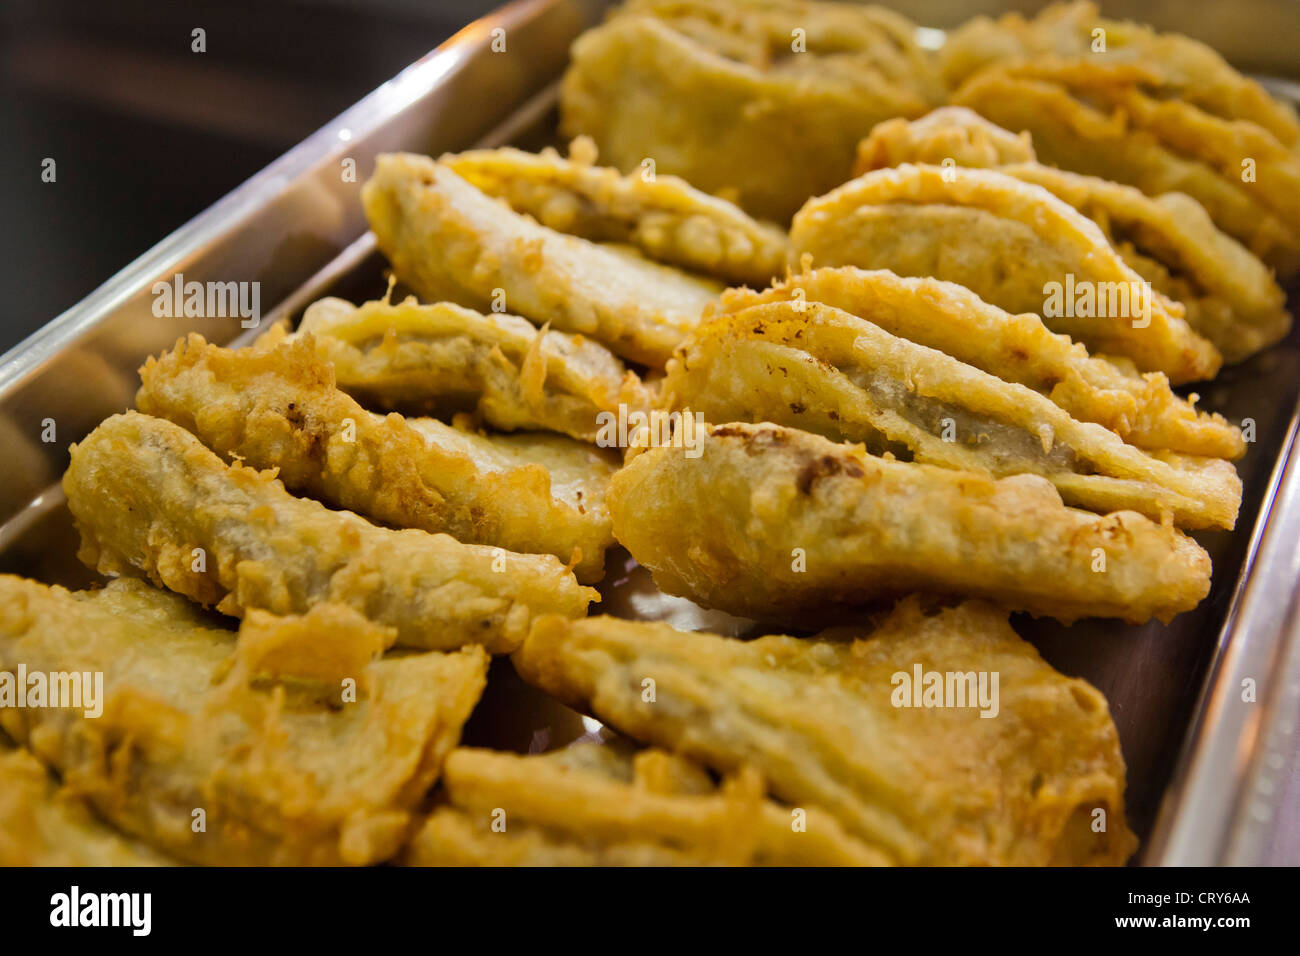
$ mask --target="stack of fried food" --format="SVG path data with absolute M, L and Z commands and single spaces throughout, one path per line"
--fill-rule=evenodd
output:
M 1085 682 L 1056 672 L 1011 627 L 1008 614 L 1166 621 L 1206 598 L 1211 560 L 1187 531 L 1234 528 L 1242 491 L 1233 463 L 1247 448 L 1241 429 L 1172 387 L 1202 381 L 1278 341 L 1291 326 L 1274 272 L 1295 269 L 1295 117 L 1199 43 L 1100 18 L 1089 3 L 966 26 L 935 55 L 916 45 L 914 26 L 882 9 L 794 0 L 633 0 L 576 42 L 561 101 L 570 156 L 509 150 L 381 156 L 361 198 L 379 246 L 412 296 L 356 304 L 329 297 L 242 349 L 221 348 L 193 334 L 144 366 L 136 410 L 112 417 L 74 447 L 64 486 L 86 565 L 115 580 L 85 593 L 0 577 L 0 671 L 103 673 L 103 715 L 64 709 L 0 709 L 0 863 L 681 865 L 1122 864 L 1137 846 L 1124 818 L 1125 766 L 1105 698 Z M 457 745 L 487 682 L 490 655 L 508 655 L 522 680 L 605 724 L 603 740 L 527 755 Z M 588 613 L 613 546 L 623 545 L 665 592 L 757 622 L 749 640 Z M 609 427 L 669 415 L 672 435 Z M 1241 151 L 1257 161 L 1257 183 L 1234 180 Z M 972 704 L 986 676 L 995 696 Z

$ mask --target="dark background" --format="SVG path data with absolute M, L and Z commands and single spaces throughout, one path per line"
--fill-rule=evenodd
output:
M 6 0 L 0 4 L 0 215 L 4 236 L 0 254 L 0 354 L 79 300 L 131 260 L 471 20 L 501 5 L 502 0 L 237 0 L 199 2 L 147 0 Z M 206 30 L 206 53 L 191 52 L 192 29 Z M 41 181 L 42 161 L 56 160 L 56 183 Z

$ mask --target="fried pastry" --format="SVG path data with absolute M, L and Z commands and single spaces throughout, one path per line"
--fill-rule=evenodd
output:
M 596 147 L 588 137 L 579 137 L 571 146 L 567 161 L 550 148 L 536 154 L 510 148 L 472 151 L 441 157 L 441 161 L 482 192 L 505 200 L 516 212 L 525 213 L 553 230 L 595 241 L 632 245 L 649 258 L 736 283 L 766 283 L 784 271 L 789 237 L 777 226 L 752 219 L 732 203 L 699 191 L 678 177 L 638 170 L 623 176 L 614 168 L 596 166 Z
M 582 615 L 597 592 L 583 587 L 553 555 L 518 554 L 487 546 L 463 544 L 448 535 L 377 527 L 351 512 L 331 510 L 313 500 L 293 497 L 272 474 L 237 464 L 227 465 L 185 429 L 164 420 L 132 412 L 109 418 L 73 449 L 63 486 L 82 541 L 79 558 L 99 573 L 140 576 L 236 617 L 253 608 L 277 614 L 300 614 L 323 602 L 343 603 L 392 629 L 401 646 L 440 649 L 480 643 L 496 654 L 509 651 L 525 636 L 530 619 L 540 611 Z
M 561 89 L 561 131 L 565 136 L 590 135 L 607 162 L 629 173 L 651 159 L 657 172 L 680 176 L 700 190 L 730 196 L 750 214 L 785 223 L 804 200 L 844 181 L 851 165 L 854 143 L 877 122 L 894 116 L 919 116 L 944 95 L 930 55 L 915 44 L 915 26 L 897 14 L 877 7 L 785 0 L 646 0 L 623 5 L 602 25 L 581 35 L 574 45 Z
M 730 424 L 705 427 L 696 459 L 679 449 L 659 446 L 635 454 L 611 482 L 609 501 L 616 537 L 665 592 L 741 616 L 806 627 L 872 601 L 916 591 L 984 597 L 1016 609 L 1069 622 L 1082 617 L 1117 617 L 1136 624 L 1190 610 L 1208 594 L 1211 565 L 1207 554 L 1191 538 L 1130 511 L 1101 516 L 1066 506 L 1047 480 L 1028 474 L 995 480 L 983 474 L 870 456 L 861 448 L 775 424 Z
M 1142 371 L 1163 371 L 1174 384 L 1213 378 L 1222 360 L 1215 347 L 1188 327 L 1182 306 L 1154 290 L 1113 250 L 1097 226 L 1046 190 L 992 170 L 909 165 L 873 171 L 805 204 L 791 229 L 792 256 L 811 254 L 816 266 L 850 265 L 887 269 L 901 275 L 931 276 L 966 286 L 987 301 L 1013 313 L 1036 312 L 1051 329 L 1084 343 L 1092 352 L 1127 357 Z
M 61 789 L 44 766 L 25 750 L 11 748 L 0 735 L 0 867 L 170 866 L 175 864 L 170 858 L 115 830 L 92 812 L 82 800 Z
M 502 866 L 869 865 L 886 865 L 889 858 L 847 834 L 833 816 L 815 807 L 795 812 L 766 799 L 761 776 L 744 766 L 716 786 L 702 767 L 656 748 L 635 753 L 616 744 L 577 744 L 545 755 L 527 756 L 470 748 L 455 749 L 446 761 L 442 784 L 448 803 L 434 811 L 406 850 L 406 863 L 423 866 Z
M 1104 512 L 1132 510 L 1188 528 L 1234 527 L 1242 486 L 1230 462 L 1140 450 L 1102 426 L 1078 420 L 1038 391 L 1005 381 L 939 351 L 893 335 L 866 320 L 819 302 L 787 300 L 761 303 L 707 322 L 674 361 L 664 391 L 673 407 L 688 408 L 713 423 L 770 421 L 815 432 L 834 439 L 864 442 L 870 450 L 1000 478 L 1023 473 L 1037 474 L 1051 481 L 1067 504 Z
M 586 441 L 595 441 L 601 412 L 616 413 L 618 407 L 644 408 L 649 400 L 639 378 L 601 344 L 583 337 L 538 329 L 521 317 L 500 313 L 481 314 L 450 303 L 419 304 L 412 297 L 396 304 L 382 299 L 357 306 L 335 297 L 314 302 L 306 311 L 296 336 L 312 335 L 318 354 L 333 364 L 338 386 L 370 406 L 444 416 L 458 412 L 473 412 L 486 423 L 501 430 L 534 429 L 553 431 Z
M 560 435 L 526 432 L 504 435 L 469 430 L 461 424 L 448 425 L 434 418 L 408 418 L 405 423 L 423 437 L 429 447 L 470 460 L 477 472 L 476 482 L 481 482 L 480 495 L 490 489 L 499 489 L 500 495 L 486 498 L 484 504 L 518 516 L 519 546 L 509 550 L 531 553 L 537 548 L 525 546 L 524 536 L 530 533 L 539 544 L 561 533 L 575 537 L 567 557 L 562 546 L 550 551 L 570 564 L 580 552 L 581 559 L 573 568 L 580 581 L 588 583 L 604 576 L 604 551 L 615 544 L 605 499 L 610 478 L 622 465 L 620 453 L 597 448 Z M 541 490 L 540 468 L 546 472 L 551 506 L 527 533 L 524 505 Z
M 717 283 L 648 260 L 630 248 L 595 243 L 550 229 L 475 188 L 445 165 L 413 154 L 389 154 L 378 157 L 374 174 L 361 191 L 368 222 L 398 276 L 429 302 L 447 299 L 483 311 L 496 305 L 557 329 L 595 338 L 623 357 L 652 366 L 663 364 L 677 343 L 721 289 Z
M 1151 196 L 1180 191 L 1200 203 L 1218 227 L 1283 276 L 1290 277 L 1300 270 L 1300 155 L 1251 121 L 1216 117 L 1183 100 L 1167 99 L 1155 84 L 1156 73 L 1141 66 L 1051 62 L 994 65 L 974 75 L 953 94 L 952 102 L 972 109 L 1006 129 L 1029 132 L 1041 162 L 1136 187 Z
M 762 292 L 740 289 L 725 292 L 718 311 L 734 313 L 766 302 L 818 302 L 863 318 L 891 334 L 937 350 L 1003 380 L 1024 385 L 1043 394 L 1076 419 L 1101 424 L 1140 448 L 1198 456 L 1237 459 L 1246 451 L 1240 431 L 1218 415 L 1201 412 L 1170 389 L 1167 378 L 1159 373 L 1140 374 L 1123 363 L 1090 356 L 1082 345 L 1049 331 L 1036 313 L 1013 315 L 985 302 L 965 287 L 935 279 L 901 277 L 887 271 L 841 267 L 814 270 L 794 275 Z M 688 395 L 699 389 L 690 382 L 701 358 L 708 364 L 706 334 L 700 331 L 670 363 L 664 392 L 679 389 Z
M 1196 332 L 1210 340 L 1229 362 L 1237 362 L 1281 340 L 1290 328 L 1291 317 L 1285 308 L 1285 295 L 1267 267 L 1238 242 L 1219 230 L 1198 202 L 1178 192 L 1151 197 L 1134 188 L 1037 164 L 1027 132 L 1016 136 L 962 107 L 944 107 L 913 123 L 898 119 L 879 125 L 860 146 L 855 174 L 906 162 L 940 164 L 946 159 L 963 167 L 992 167 L 1019 180 L 1041 186 L 1098 224 L 1111 244 L 1130 267 L 1157 290 L 1184 305 L 1188 322 Z
M 1217 228 L 1202 206 L 1192 198 L 1176 191 L 1151 198 L 1134 188 L 1035 164 L 1001 168 L 1001 172 L 1045 188 L 1103 226 L 1109 240 L 1126 262 L 1158 292 L 1185 305 L 1187 324 L 1216 347 L 1228 362 L 1240 361 L 1282 340 L 1290 329 L 1291 317 L 1285 307 L 1285 295 L 1268 268 L 1241 244 Z
M 907 164 L 944 165 L 976 168 L 995 168 L 1037 161 L 1029 133 L 1013 133 L 986 120 L 965 107 L 945 106 L 934 110 L 919 119 L 909 120 L 899 117 L 878 124 L 858 145 L 853 175 L 857 177 L 873 170 Z
M 116 581 L 100 591 L 75 593 L 15 577 L 0 577 L 0 668 L 103 673 L 103 715 L 88 719 L 81 710 L 50 707 L 0 710 L 5 729 L 61 774 L 69 791 L 83 797 L 116 826 L 181 859 L 210 865 L 362 865 L 387 859 L 404 842 L 417 809 L 485 686 L 488 657 L 481 648 L 373 659 L 373 653 L 392 637 L 348 607 L 321 604 L 298 620 L 251 612 L 238 637 L 210 625 L 186 600 L 133 580 Z M 315 669 L 305 675 L 293 662 L 310 661 Z
M 816 805 L 832 813 L 848 832 L 899 864 L 962 865 L 1122 864 L 1136 846 L 1123 814 L 1125 771 L 1117 734 L 1103 696 L 1086 682 L 1056 673 L 1009 625 L 1005 613 L 976 601 L 928 614 L 914 598 L 901 603 L 872 630 L 856 627 L 809 639 L 773 635 L 749 641 L 675 630 L 666 625 L 598 617 L 575 621 L 546 617 L 539 620 L 513 662 L 523 678 L 639 740 L 672 750 L 725 774 L 751 763 L 763 773 L 774 795 L 793 806 Z M 920 691 L 900 696 L 901 679 L 921 678 L 924 670 L 962 695 L 923 706 Z
M 953 89 L 986 66 L 1007 61 L 1039 61 L 1054 57 L 1119 65 L 1136 64 L 1153 73 L 1164 98 L 1182 100 L 1223 119 L 1249 121 L 1265 129 L 1286 146 L 1295 147 L 1300 140 L 1300 124 L 1292 107 L 1271 97 L 1260 84 L 1236 71 L 1212 47 L 1180 34 L 1161 34 L 1144 25 L 1102 17 L 1095 2 L 1076 2 L 1049 6 L 1030 21 L 1013 12 L 995 20 L 977 16 L 950 33 L 938 55 L 944 82 Z
M 613 542 L 603 498 L 608 479 L 621 462 L 612 455 L 562 436 L 495 438 L 461 431 L 427 419 L 418 428 L 399 415 L 373 416 L 335 386 L 332 366 L 317 357 L 312 336 L 264 348 L 222 349 L 192 334 L 172 351 L 144 364 L 137 406 L 141 412 L 168 419 L 190 431 L 222 457 L 235 458 L 256 469 L 274 469 L 286 488 L 394 527 L 448 533 L 464 543 L 496 545 L 514 552 L 554 554 L 564 562 L 575 560 L 577 573 L 584 582 L 601 578 L 605 551 Z

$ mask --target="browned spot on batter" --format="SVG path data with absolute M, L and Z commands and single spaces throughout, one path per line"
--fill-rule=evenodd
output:
M 853 478 L 864 477 L 864 472 L 859 463 L 851 458 L 843 459 L 830 455 L 824 455 L 808 461 L 799 472 L 796 481 L 797 489 L 803 494 L 809 494 L 813 483 L 820 478 L 833 476 L 842 473 Z
M 314 460 L 321 460 L 326 442 L 326 437 L 319 428 L 309 426 L 306 416 L 296 403 L 290 401 L 284 413 L 285 420 L 302 440 L 304 454 Z
M 759 454 L 768 449 L 783 447 L 789 443 L 787 435 L 779 428 L 755 426 L 741 423 L 712 427 L 709 433 L 711 437 L 717 438 L 738 437 L 745 441 L 745 449 L 748 454 Z

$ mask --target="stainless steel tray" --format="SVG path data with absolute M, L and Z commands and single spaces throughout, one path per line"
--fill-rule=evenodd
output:
M 470 25 L 162 242 L 0 360 L 0 570 L 76 587 L 97 579 L 75 561 L 76 537 L 56 482 L 67 462 L 67 448 L 107 416 L 131 405 L 140 363 L 191 330 L 223 343 L 241 336 L 238 319 L 157 319 L 152 313 L 151 285 L 181 272 L 188 281 L 260 281 L 265 324 L 296 317 L 313 298 L 330 292 L 360 299 L 383 293 L 383 265 L 366 230 L 358 193 L 377 153 L 398 148 L 429 153 L 509 142 L 531 148 L 553 141 L 555 88 L 573 38 L 598 20 L 608 4 L 599 0 L 522 0 Z M 1128 813 L 1144 844 L 1138 860 L 1148 864 L 1300 863 L 1300 762 L 1295 731 L 1300 709 L 1300 459 L 1296 451 L 1300 414 L 1300 331 L 1269 353 L 1228 371 L 1204 391 L 1203 404 L 1234 419 L 1254 418 L 1258 437 L 1240 466 L 1246 492 L 1236 532 L 1197 535 L 1215 560 L 1214 587 L 1203 605 L 1166 626 L 1126 627 L 1112 621 L 1085 621 L 1068 628 L 1019 616 L 1015 625 L 1062 671 L 1087 678 L 1107 694 L 1129 766 Z M 521 750 L 549 747 L 600 728 L 518 682 L 507 661 L 496 661 L 488 693 L 467 729 L 466 741 Z M 622 551 L 612 554 L 600 611 L 742 635 L 750 624 L 658 593 L 643 570 Z M 1234 10 L 1233 21 L 1268 36 L 1295 35 L 1298 4 L 1261 1 Z M 1147 19 L 1158 26 L 1215 38 L 1214 23 L 1179 6 L 1176 23 L 1161 5 L 1130 4 L 1108 11 Z M 919 22 L 945 27 L 971 15 L 965 4 L 895 3 Z M 1274 90 L 1288 95 L 1291 62 L 1265 62 Z M 506 30 L 507 53 L 491 52 L 492 30 Z M 1257 683 L 1257 701 L 1242 702 L 1242 685 L 1249 678 Z M 356 183 L 340 175 L 347 158 L 356 162 Z M 54 421 L 55 441 L 41 441 L 49 419 Z

